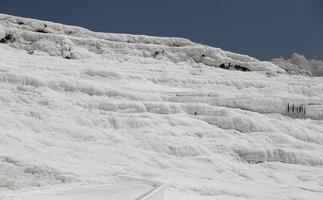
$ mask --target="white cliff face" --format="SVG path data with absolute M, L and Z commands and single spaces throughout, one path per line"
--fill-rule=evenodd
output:
M 194 43 L 188 40 L 179 38 L 164 38 L 118 34 L 95 33 L 81 28 L 4 15 L 0 16 L 0 76 L 0 196 L 11 192 L 45 186 L 85 183 L 91 184 L 108 183 L 113 178 L 124 177 L 157 181 L 168 185 L 165 199 L 322 199 L 323 193 L 323 115 L 321 104 L 323 97 L 323 78 L 290 75 L 276 65 L 249 57 Z M 230 63 L 230 70 L 221 69 L 220 65 L 227 67 Z

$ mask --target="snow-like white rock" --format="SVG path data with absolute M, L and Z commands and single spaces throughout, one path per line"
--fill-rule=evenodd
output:
M 0 37 L 5 38 L 6 34 L 10 34 L 14 38 L 14 42 L 10 41 L 6 42 L 12 47 L 29 51 L 38 51 L 46 53 L 52 56 L 59 56 L 70 59 L 79 59 L 90 58 L 98 55 L 107 56 L 113 54 L 113 57 L 120 57 L 127 60 L 129 56 L 136 57 L 151 58 L 178 63 L 182 62 L 189 63 L 201 63 L 209 66 L 218 67 L 222 64 L 232 64 L 232 67 L 238 65 L 245 69 L 253 71 L 265 71 L 285 73 L 285 70 L 269 62 L 261 62 L 253 58 L 247 56 L 224 51 L 220 49 L 210 47 L 192 42 L 186 39 L 178 38 L 166 38 L 137 35 L 99 33 L 95 33 L 85 29 L 76 27 L 41 21 L 14 17 L 2 14 L 0 17 Z
M 121 177 L 150 180 L 167 184 L 166 199 L 321 199 L 323 194 L 323 78 L 290 75 L 278 66 L 249 57 L 194 43 L 185 39 L 99 33 L 76 27 L 4 15 L 0 16 L 0 76 L 0 197 L 37 187 L 59 185 L 63 187 L 77 182 L 92 185 L 111 183 L 111 178 L 117 179 Z M 220 69 L 220 64 L 239 66 L 248 71 Z

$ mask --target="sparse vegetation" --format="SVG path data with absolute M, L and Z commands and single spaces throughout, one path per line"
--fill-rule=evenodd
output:
M 249 71 L 251 70 L 243 66 L 238 65 L 234 65 L 234 69 L 242 71 Z
M 49 33 L 43 29 L 37 29 L 36 32 L 41 33 Z
M 223 69 L 233 69 L 241 71 L 250 71 L 250 69 L 246 67 L 236 64 L 237 65 L 233 65 L 230 63 L 228 63 L 228 65 L 224 63 L 222 63 L 219 67 Z
M 12 34 L 6 34 L 5 37 L 0 39 L 0 43 L 4 43 L 13 42 L 15 41 L 15 39 Z

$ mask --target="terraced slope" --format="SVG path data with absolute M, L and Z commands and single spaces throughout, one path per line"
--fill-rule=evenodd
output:
M 185 39 L 98 33 L 80 28 L 4 15 L 0 15 L 0 98 L 0 194 L 43 186 L 63 185 L 71 183 L 106 184 L 113 178 L 124 177 L 151 180 L 167 184 L 166 199 L 321 199 L 323 195 L 323 131 L 322 110 L 323 78 L 290 75 L 276 65 L 249 57 L 194 43 Z M 301 106 L 306 109 L 304 113 L 299 110 Z M 292 113 L 287 106 L 294 106 Z

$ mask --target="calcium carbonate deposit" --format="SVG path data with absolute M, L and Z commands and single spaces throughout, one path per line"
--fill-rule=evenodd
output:
M 0 199 L 60 199 L 81 199 L 78 194 L 87 195 L 87 199 L 99 194 L 102 199 L 134 199 L 153 186 L 145 182 L 165 184 L 165 200 L 205 199 L 264 200 L 318 200 L 323 199 L 323 77 L 310 77 L 304 72 L 298 74 L 292 69 L 287 70 L 277 65 L 250 57 L 199 44 L 180 38 L 169 38 L 93 32 L 83 28 L 5 15 L 0 15 Z

